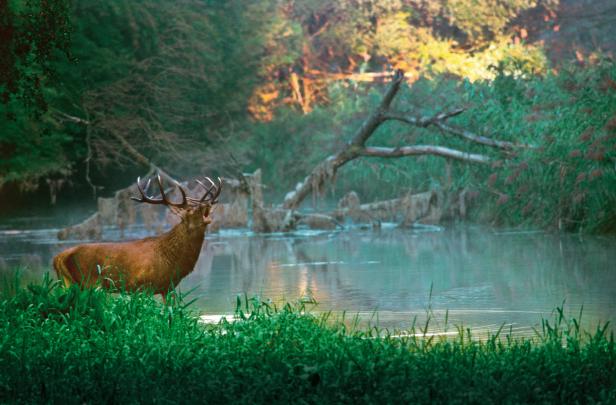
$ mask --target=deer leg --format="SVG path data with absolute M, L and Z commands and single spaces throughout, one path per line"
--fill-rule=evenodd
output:
M 161 292 L 161 295 L 164 306 L 165 305 L 167 304 L 166 295 L 168 294 L 165 292 Z
M 71 256 L 73 252 L 64 252 L 57 255 L 53 260 L 53 266 L 59 279 L 62 280 L 66 288 L 70 287 L 73 282 L 73 278 L 72 278 L 70 269 L 67 266 L 66 262 Z

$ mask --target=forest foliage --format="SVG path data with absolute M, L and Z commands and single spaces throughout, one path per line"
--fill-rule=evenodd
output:
M 274 185 L 269 197 L 278 198 L 327 155 L 343 145 L 378 102 L 388 72 L 402 68 L 407 74 L 407 86 L 397 102 L 401 110 L 427 114 L 464 106 L 468 111 L 451 121 L 457 125 L 489 137 L 531 144 L 535 147 L 508 156 L 492 168 L 479 168 L 434 157 L 394 159 L 358 159 L 338 177 L 337 190 L 357 189 L 365 199 L 436 187 L 465 188 L 487 195 L 483 218 L 501 223 L 529 223 L 574 230 L 613 230 L 616 215 L 609 203 L 616 193 L 614 166 L 615 68 L 612 61 L 599 53 L 578 56 L 578 65 L 549 61 L 541 39 L 542 32 L 558 31 L 559 0 L 340 0 L 264 0 L 256 2 L 201 0 L 127 2 L 122 1 L 0 1 L 3 61 L 0 65 L 0 187 L 13 184 L 24 190 L 63 184 L 67 178 L 109 193 L 110 177 L 152 162 L 174 173 L 195 174 L 206 171 L 233 175 L 262 167 L 266 183 Z M 390 146 L 412 142 L 432 143 L 472 151 L 476 147 L 425 129 L 409 130 L 392 123 L 379 130 L 373 141 Z M 385 184 L 375 194 L 374 180 Z M 136 151 L 148 161 L 139 161 L 130 150 Z

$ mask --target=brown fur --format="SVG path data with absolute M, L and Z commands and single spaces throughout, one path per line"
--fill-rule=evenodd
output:
M 211 222 L 210 213 L 211 205 L 207 204 L 179 210 L 171 207 L 182 219 L 180 223 L 162 235 L 129 242 L 83 244 L 67 249 L 54 257 L 53 266 L 58 276 L 67 287 L 76 282 L 82 286 L 91 286 L 99 282 L 106 288 L 122 287 L 128 290 L 147 288 L 156 293 L 162 294 L 164 299 L 167 292 L 193 270 L 201 250 L 207 225 Z

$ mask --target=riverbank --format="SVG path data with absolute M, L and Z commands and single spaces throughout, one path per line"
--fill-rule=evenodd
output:
M 613 237 L 554 234 L 485 228 L 466 224 L 441 228 L 392 229 L 384 225 L 380 230 L 355 230 L 331 232 L 304 231 L 277 235 L 259 235 L 238 231 L 207 235 L 200 260 L 193 271 L 179 286 L 182 291 L 193 291 L 190 296 L 197 299 L 192 307 L 210 315 L 234 313 L 236 294 L 260 295 L 282 303 L 308 294 L 318 301 L 317 311 L 362 313 L 367 319 L 378 309 L 380 326 L 402 329 L 409 328 L 414 316 L 423 317 L 429 305 L 441 321 L 448 310 L 450 325 L 461 324 L 471 327 L 475 333 L 488 330 L 494 332 L 504 323 L 513 325 L 516 337 L 532 336 L 542 316 L 548 318 L 555 307 L 564 304 L 566 314 L 577 314 L 584 307 L 583 327 L 593 330 L 599 321 L 616 322 L 616 303 L 613 292 L 616 281 L 616 273 L 612 271 L 616 258 L 616 241 Z M 39 281 L 45 272 L 53 271 L 50 264 L 54 255 L 78 242 L 57 243 L 54 230 L 34 230 L 8 235 L 0 230 L 0 276 L 10 277 L 18 268 L 22 285 Z M 142 228 L 140 233 L 127 234 L 130 239 L 148 236 Z M 118 240 L 119 232 L 109 234 L 108 240 Z
M 54 282 L 47 280 L 24 289 L 5 284 L 0 302 L 0 402 L 181 402 L 199 400 L 210 403 L 367 402 L 440 403 L 524 403 L 611 402 L 616 400 L 616 347 L 605 326 L 589 333 L 580 330 L 577 319 L 568 320 L 557 310 L 555 320 L 544 320 L 535 338 L 522 340 L 507 337 L 505 331 L 481 341 L 472 338 L 472 331 L 459 328 L 457 337 L 422 337 L 420 327 L 402 336 L 375 329 L 364 330 L 321 316 L 310 315 L 302 303 L 277 308 L 254 299 L 238 300 L 237 322 L 204 325 L 181 296 L 165 308 L 149 294 L 112 294 L 99 290 L 62 289 Z

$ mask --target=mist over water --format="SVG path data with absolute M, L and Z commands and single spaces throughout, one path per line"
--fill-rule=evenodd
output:
M 319 303 L 315 311 L 347 312 L 349 318 L 358 313 L 361 320 L 389 328 L 407 328 L 415 321 L 423 326 L 427 311 L 431 312 L 430 330 L 440 331 L 461 324 L 476 331 L 494 331 L 503 326 L 519 335 L 531 335 L 543 316 L 548 318 L 556 307 L 564 305 L 565 313 L 577 316 L 583 306 L 582 324 L 591 329 L 601 322 L 616 320 L 616 238 L 521 232 L 496 231 L 482 227 L 457 225 L 445 228 L 431 227 L 409 230 L 386 228 L 377 231 L 357 229 L 339 232 L 300 231 L 290 234 L 257 235 L 246 231 L 226 231 L 208 236 L 195 270 L 179 286 L 181 291 L 191 291 L 189 299 L 196 298 L 194 308 L 205 314 L 228 314 L 234 311 L 237 295 L 257 296 L 279 303 L 312 297 Z M 55 229 L 17 229 L 4 224 L 0 229 L 0 272 L 8 273 L 21 266 L 24 280 L 38 281 L 43 273 L 49 271 L 52 255 L 80 241 L 58 242 Z M 106 229 L 105 238 L 111 240 L 120 238 L 117 229 Z M 134 228 L 128 236 L 135 238 L 147 235 L 142 228 Z

